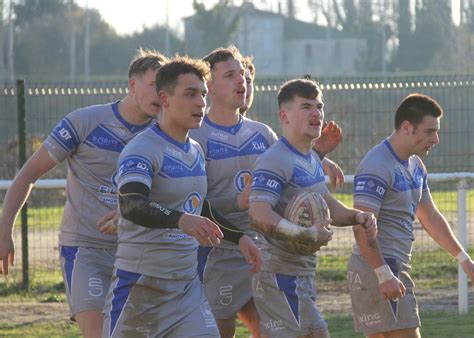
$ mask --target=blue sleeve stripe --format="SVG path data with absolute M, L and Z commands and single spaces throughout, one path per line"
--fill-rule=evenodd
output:
M 377 200 L 381 202 L 383 201 L 383 198 L 380 198 L 378 195 L 369 193 L 357 192 L 358 193 L 354 193 L 354 197 L 369 197 L 373 199 Z
M 53 133 L 50 134 L 50 135 L 56 142 L 62 148 L 67 152 L 69 153 L 74 149 L 70 149 L 66 147 L 68 146 L 62 141 L 63 140 L 59 138 Z
M 126 161 L 132 159 L 132 160 L 137 159 L 143 162 L 149 166 L 151 168 L 153 167 L 151 162 L 146 158 L 138 155 L 129 155 L 122 159 L 120 164 L 122 164 Z
M 70 120 L 66 117 L 63 119 L 65 123 L 69 126 L 72 133 L 71 137 L 72 136 L 73 137 L 76 144 L 79 144 L 80 142 L 79 134 L 77 132 L 74 126 Z
M 253 176 L 256 176 L 258 174 L 264 174 L 272 176 L 280 180 L 282 181 L 280 182 L 285 182 L 285 178 L 271 171 L 263 169 L 259 169 L 254 172 Z
M 280 194 L 279 194 L 273 190 L 271 190 L 271 189 L 259 186 L 254 186 L 253 188 L 252 186 L 252 191 L 255 191 L 266 192 L 270 193 L 278 198 L 280 197 Z
M 375 179 L 380 181 L 386 185 L 388 188 L 388 183 L 384 179 L 379 176 L 370 174 L 360 174 L 355 176 L 354 181 L 358 180 L 359 179 Z

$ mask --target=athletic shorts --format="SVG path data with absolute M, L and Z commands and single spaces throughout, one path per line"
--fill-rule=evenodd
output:
M 275 337 L 288 338 L 311 334 L 317 336 L 324 336 L 327 331 L 327 324 L 323 318 L 320 311 L 316 305 L 316 291 L 314 285 L 314 276 L 292 276 L 268 272 L 257 272 L 253 278 L 253 293 L 254 299 L 260 318 L 260 327 L 262 335 L 266 335 L 272 338 Z
M 198 270 L 200 278 L 203 283 L 206 295 L 214 315 L 216 319 L 231 319 L 235 318 L 236 313 L 242 309 L 252 298 L 252 286 L 250 270 L 250 266 L 242 255 L 239 250 L 234 250 L 215 247 L 199 247 L 198 254 Z
M 116 249 L 105 249 L 84 247 L 68 246 L 61 246 L 59 252 L 62 272 L 65 285 L 66 295 L 70 311 L 70 316 L 73 321 L 76 314 L 85 311 L 91 311 L 95 310 L 102 311 L 105 301 L 106 295 L 110 285 L 115 257 Z
M 348 264 L 348 278 L 355 330 L 366 335 L 371 335 L 380 332 L 419 327 L 420 321 L 417 302 L 414 293 L 414 284 L 409 275 L 412 267 L 396 259 L 386 257 L 385 262 L 391 269 L 394 275 L 397 276 L 406 287 L 406 292 L 405 296 L 397 301 L 383 299 L 380 292 L 378 280 L 374 271 L 361 256 L 352 254 Z
M 217 325 L 203 291 L 202 285 L 197 276 L 192 280 L 168 280 L 156 278 L 122 270 L 116 269 L 113 276 L 111 286 L 108 293 L 104 310 L 104 322 L 102 336 L 105 337 L 220 337 Z

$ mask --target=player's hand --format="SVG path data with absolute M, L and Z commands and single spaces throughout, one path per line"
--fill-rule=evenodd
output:
M 223 237 L 223 233 L 216 224 L 207 218 L 197 215 L 185 213 L 180 218 L 178 224 L 178 228 L 188 235 L 192 236 L 198 241 L 201 246 L 211 246 L 218 245 Z
M 393 278 L 383 283 L 379 284 L 379 288 L 382 295 L 384 299 L 387 299 L 396 301 L 405 296 L 406 289 L 403 283 L 395 276 L 393 276 Z
M 315 140 L 314 147 L 318 154 L 325 155 L 329 153 L 335 149 L 339 144 L 342 140 L 342 130 L 338 124 L 332 120 L 328 122 L 324 122 L 320 137 Z
M 118 209 L 114 209 L 102 217 L 97 221 L 96 225 L 99 229 L 101 233 L 106 234 L 117 234 L 117 226 L 119 218 L 119 216 Z
M 301 227 L 301 231 L 297 235 L 290 239 L 292 247 L 295 247 L 296 253 L 302 255 L 311 255 L 321 249 L 321 247 L 326 246 L 332 238 L 333 232 L 328 227 L 332 220 L 324 220 L 307 228 Z
M 323 220 L 313 225 L 308 229 L 310 229 L 316 232 L 317 240 L 318 246 L 319 244 L 318 251 L 322 246 L 327 246 L 330 241 L 332 240 L 333 232 L 329 227 L 329 226 L 332 222 L 331 218 L 330 220 Z
M 337 163 L 327 158 L 324 158 L 322 162 L 324 172 L 328 175 L 329 178 L 331 183 L 331 187 L 334 192 L 337 189 L 342 187 L 344 183 L 344 173 Z
M 359 211 L 355 216 L 356 223 L 359 224 L 370 233 L 371 232 L 376 231 L 377 227 L 377 225 L 376 218 L 374 214 L 370 212 L 365 212 Z
M 468 259 L 466 260 L 460 264 L 463 270 L 471 280 L 474 285 L 474 261 L 470 260 L 472 259 Z
M 249 198 L 251 190 L 251 185 L 249 182 L 247 185 L 246 183 L 244 190 L 240 193 L 238 194 L 237 199 L 237 204 L 239 209 L 242 210 L 247 210 L 249 206 Z
M 7 277 L 9 273 L 9 266 L 14 266 L 14 254 L 15 250 L 14 246 L 14 242 L 11 234 L 0 234 L 0 258 L 1 262 L 0 269 L 0 274 L 2 274 Z
M 250 237 L 244 234 L 239 241 L 239 248 L 247 263 L 251 265 L 250 273 L 253 274 L 260 270 L 261 264 L 261 258 L 260 251 Z

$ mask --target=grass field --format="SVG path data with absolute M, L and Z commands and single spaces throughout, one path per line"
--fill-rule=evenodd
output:
M 47 207 L 29 207 L 28 212 L 28 226 L 32 229 L 53 229 L 57 228 L 63 212 L 63 206 L 49 206 Z M 442 213 L 453 213 L 457 212 L 457 191 L 445 191 L 443 192 L 432 192 L 433 199 Z M 469 190 L 467 196 L 468 203 L 467 208 L 470 212 L 474 212 L 474 190 Z M 352 194 L 335 194 L 334 196 L 342 201 L 347 205 L 352 205 Z

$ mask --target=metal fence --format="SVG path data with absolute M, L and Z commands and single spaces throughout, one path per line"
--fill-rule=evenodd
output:
M 349 174 L 353 173 L 358 163 L 367 150 L 391 133 L 395 108 L 406 95 L 413 92 L 428 94 L 438 100 L 445 110 L 445 115 L 442 121 L 440 136 L 441 142 L 425 160 L 430 173 L 474 172 L 474 75 L 389 76 L 383 77 L 374 76 L 360 77 L 334 77 L 317 79 L 321 85 L 324 95 L 326 118 L 337 121 L 344 130 L 344 141 L 330 156 Z M 18 163 L 23 161 L 21 144 L 25 145 L 24 153 L 27 159 L 36 149 L 62 116 L 79 107 L 118 100 L 126 95 L 126 82 L 69 83 L 30 83 L 26 82 L 23 96 L 16 83 L 6 83 L 0 90 L 0 180 L 11 180 L 18 170 Z M 49 190 L 35 189 L 30 197 L 23 221 L 28 223 L 28 229 L 23 230 L 28 239 L 28 255 L 17 255 L 17 267 L 13 272 L 13 279 L 27 278 L 42 281 L 57 273 L 59 268 L 57 244 L 57 231 L 65 198 L 64 189 Z M 275 92 L 285 79 L 275 79 L 256 83 L 256 98 L 250 117 L 268 124 L 280 133 Z M 458 224 L 457 195 L 457 181 L 431 182 L 430 186 L 436 202 L 456 232 Z M 352 232 L 346 228 L 337 231 L 329 247 L 322 251 L 322 256 L 348 256 L 353 240 Z M 430 253 L 426 258 L 427 265 L 440 254 L 435 244 L 417 224 L 414 253 Z M 467 180 L 467 210 L 466 217 L 469 230 L 465 240 L 474 244 L 474 197 L 473 180 Z M 66 169 L 62 163 L 44 178 L 65 178 Z M 338 196 L 351 205 L 351 188 L 347 184 Z M 27 244 L 21 241 L 21 227 L 16 225 L 17 253 Z M 20 267 L 28 257 L 30 270 L 24 268 L 22 277 Z M 0 189 L 0 200 L 3 204 L 4 190 Z M 22 99 L 24 103 L 24 119 L 20 119 L 22 111 Z M 423 258 L 416 264 L 424 264 Z M 450 267 L 456 269 L 454 261 Z

